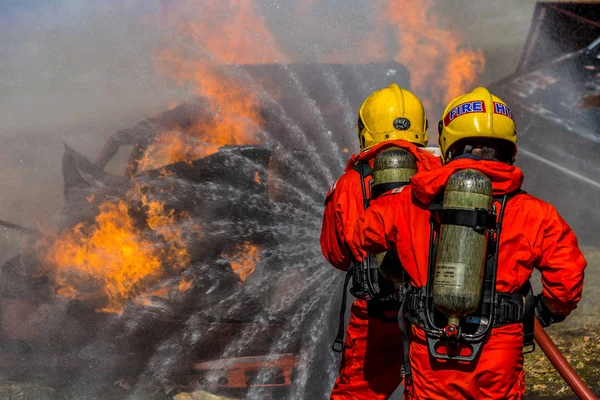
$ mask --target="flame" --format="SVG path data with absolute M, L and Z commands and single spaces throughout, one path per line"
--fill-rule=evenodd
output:
M 344 46 L 338 46 L 321 57 L 322 61 L 329 63 L 367 63 L 395 61 L 407 67 L 411 78 L 410 89 L 422 99 L 427 110 L 442 102 L 446 103 L 471 89 L 484 69 L 485 59 L 482 50 L 472 50 L 464 46 L 460 32 L 447 24 L 445 19 L 436 10 L 432 0 L 388 0 L 379 2 L 370 2 L 370 15 L 362 16 L 370 30 L 359 37 L 344 24 L 332 24 L 328 27 L 326 36 L 340 43 L 349 43 Z M 300 23 L 313 21 L 306 6 L 297 6 L 297 12 L 304 14 L 305 18 L 298 18 Z M 348 50 L 349 44 L 353 49 Z M 394 38 L 392 42 L 390 35 Z
M 248 276 L 252 274 L 255 270 L 256 264 L 260 259 L 260 247 L 252 244 L 248 242 L 244 242 L 243 244 L 237 246 L 233 253 L 234 254 L 222 254 L 222 257 L 230 263 L 234 272 L 238 275 L 241 281 L 244 282 Z
M 39 243 L 41 258 L 49 268 L 48 274 L 52 276 L 57 285 L 56 293 L 60 296 L 70 298 L 85 298 L 89 293 L 104 292 L 107 303 L 97 311 L 122 313 L 124 304 L 129 298 L 143 294 L 147 295 L 147 286 L 163 277 L 167 266 L 172 269 L 179 269 L 189 264 L 190 259 L 179 229 L 175 223 L 175 210 L 167 210 L 163 202 L 149 200 L 139 186 L 126 193 L 125 200 L 104 201 L 99 207 L 99 212 L 93 223 L 83 222 L 71 229 L 63 232 L 50 239 L 46 238 Z M 148 229 L 140 226 L 129 214 L 132 209 L 145 215 Z
M 289 61 L 271 32 L 256 0 L 183 0 L 175 2 L 163 2 L 160 14 L 162 24 L 173 30 L 174 36 L 167 40 L 155 56 L 157 71 L 161 77 L 174 80 L 179 86 L 191 86 L 207 108 L 191 128 L 182 129 L 176 128 L 159 134 L 140 162 L 140 170 L 154 168 L 180 161 L 191 161 L 216 152 L 219 147 L 228 144 L 255 144 L 260 142 L 264 123 L 261 114 L 261 86 L 269 86 L 263 82 L 255 82 L 234 65 L 243 64 L 263 64 Z M 306 31 L 324 29 L 322 36 L 336 44 L 329 53 L 320 54 L 320 61 L 332 63 L 369 63 L 395 60 L 408 68 L 411 78 L 410 88 L 420 97 L 428 110 L 470 90 L 485 67 L 485 60 L 481 50 L 474 51 L 466 47 L 458 30 L 452 28 L 436 10 L 432 1 L 388 0 L 380 2 L 370 2 L 370 13 L 363 16 L 369 29 L 359 37 L 343 21 L 314 25 L 316 11 L 328 8 L 323 0 L 307 0 L 293 4 L 291 11 L 295 21 Z
M 153 297 L 156 297 L 165 299 L 169 298 L 169 290 L 166 286 L 158 289 L 151 291 L 147 293 L 142 293 L 132 299 L 134 303 L 142 306 L 151 307 L 155 305 L 152 300 Z
M 155 57 L 157 69 L 160 76 L 172 79 L 180 86 L 191 85 L 206 107 L 206 112 L 202 113 L 192 127 L 184 130 L 176 129 L 160 133 L 139 164 L 140 170 L 158 167 L 180 161 L 191 161 L 214 153 L 223 145 L 257 144 L 264 124 L 260 113 L 261 107 L 260 94 L 253 82 L 236 75 L 235 69 L 227 64 L 246 64 L 269 63 L 285 60 L 254 1 L 226 0 L 216 2 L 206 1 L 183 1 L 171 4 L 165 4 L 161 10 L 162 22 L 175 29 L 176 35 L 173 40 L 168 40 Z
M 411 76 L 411 89 L 417 93 L 424 96 L 428 107 L 432 106 L 432 98 L 441 98 L 444 102 L 448 102 L 471 88 L 485 67 L 485 59 L 481 50 L 475 51 L 465 48 L 461 45 L 462 39 L 459 32 L 444 27 L 444 23 L 439 15 L 434 12 L 432 0 L 413 1 L 409 0 L 388 0 L 386 6 L 377 16 L 394 28 L 400 50 L 394 57 L 396 61 L 405 65 L 409 69 Z
M 178 288 L 179 292 L 184 292 L 190 289 L 192 285 L 192 281 L 190 280 L 182 279 L 179 283 Z

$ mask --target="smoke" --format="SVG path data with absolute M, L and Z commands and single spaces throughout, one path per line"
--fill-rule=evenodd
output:
M 76 0 L 65 0 L 56 2 L 29 1 L 0 6 L 0 23 L 4 27 L 0 42 L 0 137 L 2 141 L 0 163 L 0 217 L 26 225 L 44 224 L 60 208 L 62 200 L 62 181 L 60 166 L 63 149 L 61 141 L 68 143 L 92 158 L 110 134 L 164 109 L 169 101 L 183 99 L 182 93 L 161 83 L 154 74 L 152 56 L 160 36 L 155 26 L 144 22 L 146 15 L 156 13 L 158 1 L 136 1 L 80 2 Z
M 47 5 L 41 5 L 16 13 L 9 21 L 7 34 L 0 39 L 3 67 L 2 78 L 3 90 L 1 115 L 3 119 L 2 136 L 45 130 L 73 130 L 79 127 L 111 130 L 120 125 L 128 118 L 133 122 L 153 108 L 158 110 L 169 94 L 168 88 L 155 79 L 152 62 L 152 55 L 160 35 L 155 26 L 143 23 L 146 10 L 139 6 L 153 2 L 120 2 L 84 3 L 71 0 L 66 0 Z
M 186 90 L 156 77 L 154 57 L 160 43 L 166 36 L 160 7 L 179 4 L 178 1 L 140 0 L 93 2 L 63 0 L 50 3 L 32 0 L 24 2 L 5 3 L 2 9 L 3 34 L 0 38 L 0 110 L 2 148 L 0 163 L 0 216 L 31 225 L 44 221 L 60 207 L 61 180 L 59 168 L 63 139 L 92 159 L 109 134 L 165 109 L 167 104 L 182 101 L 191 94 Z M 344 53 L 343 62 L 368 62 L 373 54 L 373 46 L 395 50 L 394 38 L 378 33 L 378 21 L 370 16 L 371 2 L 366 0 L 338 1 L 262 1 L 256 3 L 283 52 L 294 62 L 306 62 L 330 59 L 336 53 Z M 518 59 L 529 23 L 533 2 L 512 1 L 501 5 L 463 0 L 456 2 L 434 1 L 433 11 L 446 19 L 463 34 L 466 46 L 483 49 L 488 62 L 481 82 L 492 81 L 511 72 Z M 442 110 L 432 111 L 434 121 Z M 503 34 L 497 36 L 500 27 Z
M 480 83 L 485 85 L 501 79 L 513 72 L 521 56 L 522 51 L 529 29 L 535 6 L 537 0 L 511 0 L 500 2 L 482 2 L 467 0 L 459 0 L 451 2 L 436 1 L 436 10 L 447 19 L 451 20 L 454 26 L 459 26 L 465 45 L 474 48 L 482 49 L 486 60 L 486 68 L 480 78 Z
M 181 44 L 181 39 L 167 22 L 171 16 L 169 10 L 184 3 L 192 11 L 195 3 L 182 0 L 108 0 L 100 2 L 32 0 L 0 6 L 0 21 L 4 34 L 0 36 L 0 165 L 0 218 L 27 225 L 48 224 L 62 206 L 62 189 L 61 160 L 64 141 L 92 160 L 111 134 L 197 95 L 199 91 L 192 85 L 180 85 L 157 74 L 157 54 L 162 49 Z M 292 62 L 368 63 L 394 60 L 403 44 L 396 41 L 395 28 L 374 17 L 372 0 L 331 0 L 327 1 L 259 0 L 253 4 L 275 39 L 276 57 Z M 481 49 L 486 59 L 485 70 L 473 84 L 488 84 L 510 74 L 517 65 L 527 34 L 535 1 L 484 2 L 471 0 L 441 1 L 431 1 L 429 12 L 462 36 L 461 49 Z M 334 75 L 328 82 L 340 96 L 339 118 L 344 120 L 346 131 L 333 133 L 345 143 L 353 143 L 350 152 L 357 151 L 354 135 L 356 105 L 344 98 L 341 84 Z M 442 111 L 444 94 L 434 92 L 428 98 L 431 142 L 435 145 L 435 123 Z M 316 248 L 318 220 L 314 219 L 297 242 L 310 242 L 314 265 L 324 262 Z M 331 303 L 333 278 L 317 275 L 310 289 Z M 15 252 L 15 235 L 3 234 L 0 238 L 0 262 Z M 305 141 L 299 143 L 332 153 L 344 147 L 333 143 L 330 132 L 322 139 L 328 146 Z M 322 130 L 328 129 L 315 102 L 308 98 L 304 106 Z M 209 22 L 218 25 L 222 16 L 232 17 L 226 9 L 214 14 L 202 15 Z M 337 171 L 327 171 L 326 179 L 331 180 L 341 173 L 341 162 L 336 162 Z M 309 332 L 311 347 L 318 348 L 315 332 Z M 322 308 L 314 318 L 321 318 L 332 310 Z M 286 115 L 285 125 L 299 124 Z M 327 154 L 337 159 L 346 158 L 347 154 Z M 418 29 L 428 30 L 427 19 Z M 307 96 L 298 84 L 299 97 Z M 419 62 L 421 49 L 413 49 Z M 310 306 L 303 310 L 307 314 L 315 312 Z M 423 52 L 422 63 L 431 62 Z M 249 37 L 256 33 L 250 30 L 243 33 Z M 235 58 L 218 61 L 236 63 Z M 281 227 L 281 236 L 290 233 Z M 299 127 L 293 133 L 302 133 Z

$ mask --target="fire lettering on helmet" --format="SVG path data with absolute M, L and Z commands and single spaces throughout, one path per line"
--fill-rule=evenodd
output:
M 446 115 L 443 120 L 444 122 L 444 126 L 448 126 L 451 121 L 460 116 L 472 113 L 485 113 L 486 109 L 484 101 L 480 100 L 476 100 L 460 104 L 451 109 Z
M 494 102 L 494 113 L 506 116 L 514 120 L 514 117 L 509 107 L 504 104 L 496 102 Z

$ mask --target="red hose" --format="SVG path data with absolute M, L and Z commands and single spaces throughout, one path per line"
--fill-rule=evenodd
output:
M 562 377 L 580 399 L 587 400 L 598 400 L 598 398 L 594 395 L 560 352 L 552 340 L 545 331 L 536 318 L 534 324 L 534 337 L 539 346 Z

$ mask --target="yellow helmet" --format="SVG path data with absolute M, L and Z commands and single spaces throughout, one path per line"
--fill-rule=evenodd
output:
M 438 125 L 439 137 L 439 145 L 444 162 L 455 155 L 450 153 L 456 143 L 467 138 L 486 138 L 504 141 L 507 145 L 507 150 L 512 152 L 511 159 L 513 163 L 517 153 L 517 136 L 513 114 L 504 101 L 492 94 L 485 87 L 477 87 L 471 92 L 456 98 L 447 106 Z
M 396 83 L 374 92 L 365 100 L 359 110 L 357 129 L 361 152 L 383 141 L 402 139 L 421 146 L 426 146 L 428 141 L 426 130 L 427 126 L 423 104 L 413 93 L 400 87 Z

